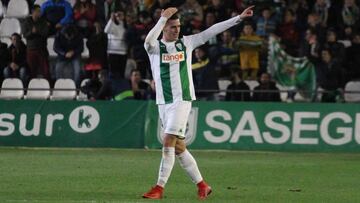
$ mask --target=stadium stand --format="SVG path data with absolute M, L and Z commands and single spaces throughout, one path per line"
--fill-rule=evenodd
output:
M 250 90 L 253 91 L 255 87 L 259 85 L 259 82 L 255 80 L 245 80 L 244 82 L 249 86 Z M 253 93 L 251 92 L 251 97 Z
M 345 99 L 336 102 L 357 101 L 353 99 L 357 94 L 346 93 L 346 99 L 344 93 L 345 88 L 354 88 L 352 83 L 345 87 L 346 82 L 358 79 L 360 74 L 359 70 L 351 70 L 347 67 L 358 67 L 358 57 L 360 40 L 359 36 L 360 14 L 356 12 L 352 14 L 352 18 L 347 19 L 340 15 L 328 13 L 334 16 L 325 22 L 318 22 L 321 15 L 314 10 L 317 7 L 315 1 L 306 1 L 306 4 L 300 3 L 304 1 L 285 1 L 281 4 L 270 4 L 267 6 L 271 11 L 271 17 L 279 20 L 275 26 L 274 34 L 281 38 L 286 51 L 296 57 L 309 56 L 316 67 L 321 58 L 319 54 L 308 53 L 307 44 L 305 37 L 308 28 L 322 27 L 313 34 L 317 36 L 319 43 L 316 48 L 316 52 L 330 45 L 326 40 L 326 35 L 329 30 L 335 30 L 338 37 L 336 47 L 340 44 L 344 45 L 345 53 L 346 57 L 340 61 L 340 67 L 346 76 L 339 87 L 340 97 Z M 141 9 L 143 11 L 138 13 L 139 8 L 130 4 L 127 5 L 118 1 L 103 1 L 93 0 L 91 1 L 96 7 L 96 21 L 89 24 L 100 23 L 103 28 L 111 17 L 111 13 L 118 9 L 127 11 L 127 15 L 124 21 L 127 23 L 128 39 L 127 43 L 129 48 L 128 60 L 133 62 L 132 67 L 137 67 L 142 70 L 144 79 L 149 80 L 151 77 L 149 63 L 145 60 L 147 56 L 143 48 L 143 37 L 149 30 L 155 22 L 151 16 L 152 13 L 158 5 L 149 5 Z M 41 5 L 48 0 L 1 0 L 0 5 L 0 40 L 10 46 L 11 44 L 10 36 L 14 33 L 23 34 L 20 25 L 22 18 L 29 16 L 29 12 L 34 4 Z M 318 88 L 317 96 L 315 100 L 305 99 L 295 90 L 282 86 L 277 83 L 277 87 L 280 91 L 281 101 L 286 102 L 300 102 L 321 101 L 322 90 Z M 219 92 L 214 89 L 214 98 L 206 98 L 206 100 L 223 100 L 226 94 L 227 87 L 231 82 L 231 76 L 225 71 L 222 70 L 217 72 L 214 78 L 218 80 Z M 189 17 L 190 23 L 184 24 L 184 34 L 192 34 L 205 29 L 204 23 L 201 19 L 205 17 L 203 15 L 200 20 Z M 222 8 L 226 8 L 227 12 L 222 13 L 224 19 L 231 17 L 231 12 L 242 10 L 244 6 L 250 5 L 250 1 L 243 1 L 242 7 L 232 1 L 220 1 Z M 81 74 L 81 78 L 91 77 L 103 68 L 108 68 L 107 54 L 106 49 L 100 49 L 100 45 L 96 42 L 96 54 L 106 59 L 100 63 L 102 66 L 91 74 L 84 72 Z M 228 61 L 226 52 L 212 53 L 209 47 L 220 45 L 222 40 L 219 35 L 218 40 L 212 44 L 206 45 L 206 48 L 214 58 L 212 59 L 218 66 L 222 60 Z M 54 33 L 47 38 L 47 47 L 49 54 L 50 67 L 54 65 L 58 55 L 53 49 L 54 41 Z M 87 38 L 94 40 L 86 35 L 84 41 L 84 49 L 81 55 L 81 59 L 82 65 L 90 61 L 88 46 L 86 46 Z M 290 22 L 289 26 L 284 27 L 285 15 L 288 9 L 293 10 L 297 17 L 294 21 Z M 259 57 L 261 66 L 258 75 L 268 71 L 267 66 L 267 56 L 264 54 Z M 328 6 L 335 10 L 341 11 L 346 4 L 342 1 L 329 1 Z M 256 25 L 264 5 L 257 7 L 254 18 L 249 19 L 249 23 Z M 299 38 L 294 45 L 288 42 L 289 36 L 283 33 L 292 33 L 292 30 L 296 32 Z M 241 35 L 241 29 L 233 29 L 231 32 L 234 43 L 236 45 Z M 255 79 L 243 81 L 253 90 L 259 84 Z M 110 73 L 107 78 L 114 84 L 113 90 L 118 90 L 118 84 Z M 200 7 L 204 13 L 212 3 L 203 1 Z M 180 15 L 187 15 L 187 7 L 179 6 L 179 11 Z M 77 0 L 67 0 L 73 8 Z M 351 5 L 355 9 L 359 9 L 359 1 Z M 48 78 L 55 78 L 54 71 L 50 71 L 52 75 Z M 268 48 L 265 44 L 262 51 L 265 53 Z M 238 60 L 235 60 L 235 66 L 239 67 Z M 235 50 L 238 54 L 240 49 L 236 46 Z M 53 85 L 55 81 L 50 79 L 49 83 Z M 97 29 L 90 29 L 89 32 L 93 32 Z M 351 30 L 343 28 L 351 26 Z M 202 92 L 201 88 L 196 91 Z M 264 37 L 264 45 L 266 40 Z M 84 70 L 84 66 L 80 67 Z
M 0 26 L 0 37 L 3 38 L 9 37 L 14 33 L 22 34 L 21 33 L 21 26 L 19 20 L 16 18 L 5 18 L 1 21 Z
M 57 79 L 54 86 L 53 92 L 50 98 L 52 100 L 73 100 L 75 99 L 77 95 L 75 82 L 71 79 Z
M 46 79 L 40 78 L 33 78 L 35 79 L 31 79 L 28 85 L 28 88 L 27 93 L 24 98 L 27 99 L 32 99 L 47 100 L 50 96 L 50 87 L 49 83 Z
M 299 102 L 309 102 L 310 100 L 311 99 L 304 98 L 300 93 L 296 93 L 294 99 L 294 101 Z
M 276 86 L 281 92 L 280 93 L 281 100 L 284 102 L 288 101 L 288 94 L 289 93 L 285 92 L 289 90 L 289 88 L 281 85 L 277 83 Z
M 47 48 L 49 53 L 49 57 L 52 58 L 53 58 L 57 57 L 57 53 L 55 52 L 53 46 L 54 48 L 54 44 L 55 38 L 53 37 L 49 37 L 47 40 Z
M 83 49 L 84 47 L 84 49 L 81 55 L 82 58 L 89 58 L 89 50 L 86 44 L 87 40 L 88 39 L 83 39 L 84 43 Z
M 0 92 L 0 99 L 22 99 L 24 95 L 24 88 L 23 84 L 21 80 L 17 78 L 8 78 L 4 80 L 1 87 L 2 88 Z
M 218 82 L 219 91 L 220 91 L 217 96 L 218 96 L 220 100 L 224 100 L 224 99 L 226 95 L 226 93 L 227 87 L 231 84 L 231 80 L 225 79 L 219 79 Z
M 2 2 L 0 0 L 0 19 L 3 18 L 4 12 L 5 12 L 4 9 Z
M 360 93 L 350 93 L 347 91 L 360 91 L 360 82 L 359 80 L 357 81 L 349 81 L 345 86 L 345 91 L 344 98 L 346 102 L 360 102 Z
M 0 37 L 1 41 L 2 42 L 7 44 L 7 46 L 10 46 L 11 45 L 11 41 L 10 37 Z
M 10 3 L 9 1 L 8 6 L 6 12 L 5 17 L 10 18 L 24 18 L 28 16 L 29 14 L 29 6 L 26 0 L 10 0 Z
M 68 0 L 66 1 L 70 2 L 70 3 L 73 8 L 76 2 L 76 0 Z
M 80 90 L 78 94 L 77 96 L 77 100 L 81 101 L 85 101 L 88 100 L 87 97 L 87 95 L 81 91 Z M 90 79 L 86 78 L 87 79 L 83 79 L 80 85 L 80 89 L 81 89 L 81 87 L 85 86 L 88 81 L 90 81 Z
M 37 0 L 33 3 L 39 5 L 40 6 L 47 0 Z

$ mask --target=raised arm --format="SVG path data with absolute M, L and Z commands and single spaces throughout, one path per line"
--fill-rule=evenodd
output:
M 171 7 L 164 10 L 162 10 L 162 13 L 160 18 L 156 24 L 150 31 L 146 37 L 145 40 L 145 46 L 146 50 L 148 50 L 152 47 L 156 45 L 157 38 L 159 37 L 167 21 L 171 16 L 177 12 L 177 10 L 175 7 Z
M 224 31 L 236 25 L 242 21 L 245 18 L 253 16 L 253 10 L 254 6 L 251 6 L 247 8 L 239 15 L 224 21 L 220 22 L 216 24 L 215 24 L 202 32 L 192 35 L 184 37 L 188 39 L 187 41 L 191 44 L 189 44 L 193 49 L 205 43 L 211 38 Z

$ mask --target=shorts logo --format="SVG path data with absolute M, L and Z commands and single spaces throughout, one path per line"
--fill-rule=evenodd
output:
M 163 63 L 180 62 L 185 60 L 185 58 L 184 51 L 180 51 L 182 52 L 172 53 L 174 54 L 163 53 L 162 56 L 162 61 Z

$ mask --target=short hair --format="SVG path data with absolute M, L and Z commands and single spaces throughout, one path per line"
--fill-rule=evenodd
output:
M 325 46 L 321 49 L 320 53 L 322 53 L 324 51 L 328 52 L 331 57 L 333 56 L 333 53 L 330 47 L 329 46 Z
M 139 72 L 141 75 L 141 71 L 137 68 L 133 68 L 132 70 L 131 68 L 130 75 L 131 75 L 135 72 Z
M 78 31 L 76 26 L 73 24 L 69 24 L 67 25 L 62 29 L 64 29 L 63 32 L 65 35 L 71 36 L 73 37 L 77 35 L 78 34 L 77 31 Z
M 172 15 L 169 19 L 170 20 L 175 20 L 180 19 L 178 12 L 176 12 L 176 13 Z
M 243 27 L 247 26 L 251 26 L 254 30 L 255 28 L 254 23 L 251 22 L 253 21 L 248 20 L 244 20 Z
M 293 16 L 295 16 L 295 13 L 293 9 L 290 8 L 285 10 L 288 12 Z
M 241 78 L 242 78 L 243 72 L 239 67 L 239 65 L 234 64 L 230 66 L 230 72 L 232 75 L 236 75 Z
M 15 37 L 20 40 L 22 39 L 21 35 L 18 33 L 14 32 L 11 36 L 11 37 Z
M 32 12 L 37 9 L 41 9 L 41 6 L 37 4 L 34 4 L 31 10 Z

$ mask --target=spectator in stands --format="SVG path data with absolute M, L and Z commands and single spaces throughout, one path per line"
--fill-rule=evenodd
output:
M 243 30 L 241 35 L 238 41 L 240 52 L 240 68 L 242 69 L 243 73 L 243 79 L 247 79 L 256 80 L 257 78 L 257 74 L 260 67 L 260 61 L 259 57 L 262 44 L 262 38 L 256 34 L 255 33 L 253 28 L 251 24 L 249 23 L 244 23 Z
M 340 18 L 340 22 L 338 22 L 338 25 L 341 27 L 349 27 L 354 30 L 358 30 L 360 27 L 360 10 L 358 6 L 355 1 L 356 0 L 344 0 L 343 6 L 341 10 Z
M 345 81 L 349 81 L 355 79 L 359 79 L 360 77 L 360 33 L 358 32 L 356 33 L 354 33 L 352 40 L 351 46 L 347 48 L 346 53 L 346 58 L 345 63 L 347 71 L 347 80 Z
M 123 11 L 117 11 L 111 14 L 111 18 L 108 22 L 105 28 L 105 33 L 107 33 L 108 39 L 108 45 L 107 49 L 108 57 L 108 62 L 110 75 L 115 79 L 123 79 L 126 65 L 127 57 L 127 53 L 128 45 L 125 38 L 126 31 L 125 12 Z
M 336 97 L 339 89 L 343 88 L 343 72 L 341 66 L 338 62 L 337 60 L 334 60 L 333 55 L 330 49 L 323 49 L 321 52 L 321 59 L 320 63 L 318 63 L 315 70 L 316 70 L 317 80 L 318 86 L 329 92 L 327 92 L 323 93 L 322 96 L 321 101 L 324 102 L 334 102 L 336 101 Z
M 317 41 L 321 44 L 322 44 L 326 41 L 325 37 L 326 33 L 326 29 L 321 25 L 320 21 L 320 17 L 315 13 L 310 13 L 307 18 L 307 25 L 304 34 L 303 33 L 304 37 L 302 39 L 306 38 L 306 31 L 310 29 L 315 33 L 317 37 Z
M 313 7 L 313 12 L 317 14 L 320 18 L 320 23 L 322 27 L 327 27 L 328 23 L 329 15 L 330 15 L 329 11 L 330 5 L 330 1 L 322 0 L 316 0 L 316 1 Z
M 94 32 L 95 28 L 94 29 L 95 24 L 98 24 L 96 16 L 96 8 L 95 4 L 92 3 L 92 0 L 76 0 L 73 10 L 75 24 L 77 25 L 80 32 L 83 36 L 83 37 L 87 38 Z
M 238 38 L 240 33 L 241 33 L 243 26 L 236 26 L 232 27 L 228 29 L 231 33 L 232 38 L 235 40 Z M 234 17 L 238 15 L 238 11 L 236 10 L 235 10 L 231 12 L 231 17 Z M 250 21 L 249 19 L 246 21 Z M 253 23 L 252 19 L 251 22 Z
M 310 12 L 309 4 L 308 4 L 307 0 L 299 0 L 296 2 L 294 2 L 295 6 L 294 8 L 295 12 L 296 20 L 296 26 L 299 28 L 300 32 L 300 33 L 304 33 L 307 28 L 306 26 L 307 22 L 307 19 Z
M 259 85 L 254 88 L 253 98 L 253 101 L 277 102 L 281 101 L 280 93 L 278 88 L 276 87 L 276 83 L 272 81 L 271 82 L 271 77 L 269 73 L 262 73 L 260 77 Z
M 63 27 L 66 25 L 71 23 L 72 21 L 73 16 L 73 12 L 71 4 L 66 0 L 48 0 L 42 4 L 41 7 L 41 13 L 44 18 L 45 18 L 49 25 L 49 35 L 53 35 Z
M 9 61 L 9 54 L 7 44 L 0 41 L 0 82 L 2 82 L 3 78 L 3 76 L 4 68 L 8 65 Z
M 240 69 L 236 68 L 232 70 L 232 82 L 227 88 L 227 90 L 225 100 L 228 101 L 250 101 L 251 97 L 250 96 L 250 89 L 248 85 L 242 80 L 242 72 Z M 242 91 L 244 92 L 239 92 Z
M 199 31 L 201 27 L 201 25 L 203 21 L 199 21 L 195 20 L 196 14 L 194 10 L 191 9 L 187 10 L 180 11 L 181 13 L 181 17 L 182 21 L 181 26 L 181 34 L 184 35 L 190 35 L 195 33 Z M 158 18 L 153 18 L 153 22 L 156 22 L 160 19 Z M 160 10 L 160 14 L 161 16 L 161 12 Z M 159 9 L 155 10 L 158 11 Z
M 41 11 L 39 5 L 34 5 L 31 16 L 25 19 L 22 25 L 22 30 L 23 34 L 26 39 L 27 43 L 27 61 L 29 68 L 29 72 L 30 78 L 35 78 L 40 75 L 45 78 L 49 80 L 50 79 L 49 70 L 49 66 L 47 44 L 48 28 L 47 23 L 41 16 Z
M 299 33 L 296 27 L 295 20 L 295 14 L 292 10 L 288 9 L 286 10 L 285 10 L 282 23 L 278 26 L 276 34 L 281 38 L 281 42 L 285 47 L 285 51 L 289 54 L 293 56 L 297 56 L 297 52 L 299 39 Z
M 338 61 L 339 63 L 343 63 L 343 62 L 345 58 L 345 48 L 343 44 L 337 41 L 337 33 L 334 28 L 329 28 L 327 31 L 326 37 L 326 41 L 324 45 L 324 47 L 329 48 L 331 53 L 336 53 L 336 55 L 333 55 L 333 59 Z
M 230 71 L 230 67 L 234 65 L 240 66 L 239 65 L 239 48 L 236 43 L 236 39 L 232 37 L 231 31 L 229 30 L 225 30 L 221 35 L 221 41 L 219 44 L 218 48 L 218 52 L 221 56 L 219 57 L 219 61 L 221 68 L 221 72 L 226 73 L 225 71 Z
M 209 0 L 208 6 L 205 10 L 205 13 L 212 12 L 210 13 L 214 13 L 216 21 L 217 22 L 223 21 L 227 19 L 228 17 L 226 12 L 227 12 L 225 5 L 224 7 L 224 2 L 220 0 L 211 0 L 210 2 Z
M 86 43 L 87 48 L 88 46 L 89 53 L 89 57 L 84 67 L 85 71 L 87 71 L 87 76 L 90 77 L 94 77 L 97 71 L 101 70 L 102 69 L 107 69 L 107 36 L 103 31 L 102 26 L 98 23 L 94 24 L 95 30 L 95 32 L 91 34 Z
M 128 1 L 125 5 L 123 10 L 125 10 L 128 14 L 128 12 L 130 13 L 137 14 L 137 15 L 141 12 L 147 11 L 145 7 L 145 0 L 144 1 L 142 0 L 141 1 L 137 0 L 128 0 Z
M 319 43 L 317 34 L 316 34 L 315 30 L 310 28 L 310 29 L 307 30 L 305 34 L 305 38 L 300 45 L 299 52 L 299 56 L 302 57 L 306 56 L 312 63 L 317 63 L 319 59 L 319 53 L 321 48 Z
M 186 17 L 188 15 L 194 15 L 192 19 L 192 24 L 198 26 L 203 22 L 204 14 L 203 8 L 201 6 L 198 2 L 197 0 L 185 0 L 185 3 L 181 5 L 180 9 L 182 16 L 182 17 Z M 157 19 L 154 19 L 155 22 L 157 22 Z
M 150 68 L 150 64 L 149 59 L 143 45 L 144 43 L 145 38 L 147 34 L 150 30 L 154 24 L 150 24 L 150 22 L 144 22 L 142 17 L 140 20 L 136 15 L 131 13 L 127 13 L 126 18 L 127 27 L 126 38 L 128 42 L 129 48 L 131 55 L 136 63 L 136 66 L 138 70 L 140 70 L 142 76 L 148 78 L 147 76 L 149 73 Z
M 92 79 L 85 84 L 85 86 L 81 87 L 81 91 L 85 93 L 87 95 L 88 99 L 92 101 L 101 100 L 108 100 L 112 98 L 112 94 L 111 83 L 109 79 L 108 81 L 108 74 L 106 70 L 102 70 L 98 73 L 97 77 Z
M 152 78 L 150 81 L 150 83 L 149 87 L 150 87 L 147 92 L 147 99 L 150 100 L 156 100 L 156 93 L 155 82 Z
M 80 80 L 81 68 L 80 64 L 81 54 L 83 51 L 83 39 L 81 35 L 78 31 L 75 25 L 67 25 L 56 35 L 54 45 L 54 50 L 58 55 L 57 61 L 55 67 L 56 79 L 63 78 L 72 78 L 75 82 L 78 87 L 80 84 Z
M 119 10 L 126 10 L 126 8 L 128 1 L 114 0 L 94 0 L 96 1 L 96 5 L 97 21 L 103 26 L 105 26 L 108 21 L 109 21 L 111 17 L 111 13 L 112 13 Z
M 206 48 L 203 46 L 196 48 L 194 51 L 194 56 L 195 56 L 194 60 L 192 64 L 192 70 L 193 76 L 194 86 L 196 90 L 216 90 L 218 89 L 217 80 L 217 76 L 215 70 L 215 66 L 216 60 L 213 59 L 208 56 Z M 209 92 L 200 92 L 196 94 L 199 98 L 203 98 L 207 99 L 213 95 L 213 93 Z
M 18 78 L 22 80 L 23 84 L 26 84 L 28 78 L 27 73 L 26 52 L 26 46 L 22 40 L 22 39 L 21 35 L 17 33 L 13 33 L 11 37 L 11 44 L 8 49 L 9 55 L 10 53 L 10 58 L 8 66 L 5 68 L 3 72 L 4 78 Z
M 205 16 L 204 21 L 200 30 L 203 31 L 215 24 L 217 21 L 215 13 L 209 11 L 205 13 Z M 219 43 L 218 42 L 217 36 L 214 36 L 206 43 L 211 46 L 215 46 Z
M 256 33 L 258 36 L 266 38 L 270 34 L 271 34 L 275 33 L 276 27 L 276 22 L 275 18 L 272 14 L 272 12 L 270 8 L 268 7 L 266 7 L 262 9 L 261 16 L 257 19 L 256 24 Z
M 157 8 L 152 15 L 152 20 L 153 22 L 157 22 L 161 17 L 161 12 L 163 11 L 159 8 Z
M 134 95 L 134 99 L 139 100 L 146 100 L 147 98 L 148 90 L 150 89 L 149 84 L 143 81 L 142 80 L 141 74 L 139 70 L 137 69 L 133 69 L 130 74 L 130 81 L 132 90 Z
M 155 10 L 159 8 L 162 9 L 166 9 L 166 8 L 174 6 L 176 7 L 178 7 L 172 4 L 174 3 L 169 0 L 154 0 L 154 2 L 149 9 L 149 13 L 154 13 Z

